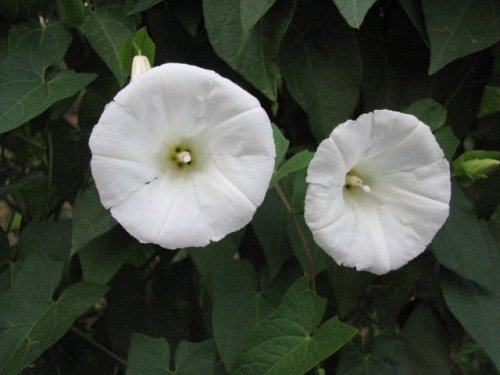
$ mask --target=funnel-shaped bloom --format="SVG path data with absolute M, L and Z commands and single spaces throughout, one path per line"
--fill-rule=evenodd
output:
M 428 126 L 413 116 L 387 110 L 381 110 L 362 115 L 356 121 L 348 121 L 336 127 L 327 139 L 321 143 L 308 169 L 307 180 L 309 184 L 306 196 L 305 219 L 313 234 L 315 241 L 339 264 L 380 274 L 399 268 L 424 251 L 448 216 L 451 191 L 449 165 Z
M 111 210 L 113 217 L 130 233 L 140 241 L 154 243 L 170 249 L 194 246 L 203 246 L 241 228 L 250 221 L 257 207 L 262 203 L 273 171 L 275 151 L 269 119 L 257 99 L 230 81 L 211 71 L 184 64 L 166 64 L 147 71 L 119 92 L 103 113 L 90 138 L 90 146 L 92 153 L 91 168 L 102 204 Z

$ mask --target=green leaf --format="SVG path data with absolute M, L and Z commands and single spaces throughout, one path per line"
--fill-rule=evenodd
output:
M 278 167 L 285 156 L 289 146 L 289 141 L 284 136 L 278 127 L 273 123 L 272 126 L 273 131 L 273 135 L 276 151 L 275 168 L 277 168 Z
M 119 226 L 116 226 L 106 233 L 92 240 L 82 247 L 79 252 L 79 256 L 84 280 L 105 284 L 109 282 L 127 260 L 128 256 L 134 251 L 141 251 L 140 247 L 145 247 L 150 246 L 141 244 L 129 235 Z
M 496 289 L 489 291 L 479 286 L 472 282 L 459 277 L 450 272 L 442 273 L 441 286 L 446 303 L 452 312 L 474 340 L 476 340 L 485 350 L 498 368 L 500 368 L 500 347 L 498 344 L 500 341 L 500 296 L 498 293 L 498 283 Z
M 90 151 L 88 145 L 88 139 L 83 132 L 77 130 L 64 121 L 58 121 L 51 124 L 50 131 L 51 131 L 53 150 L 53 179 L 57 187 L 63 198 L 72 203 L 81 187 L 84 184 L 90 158 Z
M 9 38 L 10 51 L 6 58 L 0 63 L 0 106 L 0 134 L 16 128 L 40 114 L 59 100 L 72 96 L 81 90 L 95 78 L 96 74 L 77 74 L 69 70 L 57 71 L 54 66 L 59 64 L 63 58 L 71 40 L 70 36 L 60 22 L 54 22 L 44 28 L 30 24 L 23 24 L 12 29 Z
M 425 18 L 426 27 L 430 42 L 431 52 L 429 74 L 433 74 L 454 60 L 489 47 L 500 39 L 500 29 L 498 25 L 498 18 L 500 14 L 500 3 L 496 1 L 457 0 L 451 3 L 431 0 L 423 0 L 422 5 Z
M 259 324 L 251 333 L 237 357 L 231 373 L 235 375 L 241 374 L 250 375 L 275 374 L 300 375 L 305 373 L 319 362 L 333 354 L 356 334 L 356 330 L 352 327 L 339 321 L 336 317 L 330 319 L 318 327 L 326 307 L 326 300 L 310 291 L 307 278 L 300 278 L 288 291 L 279 307 Z
M 479 110 L 477 117 L 479 119 L 487 116 L 491 114 L 500 112 L 500 87 L 496 86 L 485 86 Z
M 107 232 L 114 227 L 117 223 L 112 217 L 109 211 L 104 208 L 100 202 L 99 196 L 95 184 L 87 189 L 80 192 L 75 201 L 73 212 L 73 217 L 72 254 L 76 253 L 86 244 L 95 238 Z
M 50 296 L 54 290 L 37 288 L 38 293 L 29 297 L 18 293 L 17 285 L 7 294 L 0 299 L 0 370 L 4 375 L 16 374 L 38 357 L 48 348 L 61 338 L 70 328 L 76 318 L 87 310 L 103 296 L 109 288 L 98 284 L 81 282 L 72 285 L 65 289 L 57 301 L 53 301 Z M 32 287 L 38 282 L 37 276 L 46 269 L 33 270 L 36 266 L 32 263 L 25 262 L 32 273 L 30 283 Z M 17 279 L 22 278 L 25 270 L 24 265 Z
M 402 329 L 402 335 L 405 339 L 405 366 L 406 370 L 405 374 L 411 375 L 428 374 L 434 374 L 447 375 L 451 374 L 449 352 L 450 354 L 450 340 L 447 332 L 441 321 L 440 317 L 436 315 L 431 306 L 425 305 L 418 305 L 412 312 L 405 323 Z
M 401 369 L 403 350 L 403 341 L 397 338 L 389 336 L 381 335 L 376 337 L 368 348 L 364 348 L 359 345 L 350 344 L 340 351 L 340 360 L 337 368 L 336 375 L 398 375 L 402 374 Z
M 153 338 L 142 334 L 134 333 L 131 343 L 128 356 L 128 365 L 126 375 L 171 375 L 175 374 L 192 375 L 204 374 L 209 375 L 213 374 L 216 355 L 215 348 L 213 340 L 207 340 L 197 343 L 193 343 L 182 341 L 177 348 L 175 358 L 175 370 L 170 370 L 170 349 L 167 341 L 163 338 Z
M 437 130 L 445 125 L 447 112 L 446 110 L 442 105 L 431 98 L 425 98 L 417 101 L 413 103 L 408 107 L 403 110 L 403 112 L 413 115 L 419 119 L 422 122 L 429 126 L 433 132 Z
M 132 37 L 135 31 L 135 26 L 133 21 L 128 17 L 124 8 L 116 5 L 110 5 L 97 8 L 91 13 L 87 17 L 81 28 L 82 31 L 95 51 L 101 58 L 112 72 L 116 78 L 120 86 L 124 85 L 130 73 L 122 70 L 120 66 L 120 47 L 123 40 L 128 37 Z
M 314 156 L 314 153 L 307 150 L 305 150 L 296 154 L 286 161 L 283 164 L 273 175 L 271 180 L 270 187 L 273 187 L 280 180 L 284 177 L 290 174 L 301 170 L 307 168 L 310 162 Z
M 62 19 L 65 24 L 70 27 L 76 27 L 81 25 L 84 21 L 84 4 L 82 0 L 57 0 L 58 4 L 62 12 Z
M 212 318 L 213 333 L 219 354 L 228 370 L 230 369 L 237 354 L 248 335 L 262 319 L 272 311 L 273 307 L 271 302 L 262 291 L 258 290 L 257 275 L 252 265 L 247 260 L 234 260 L 230 258 L 219 258 L 216 262 L 212 262 L 212 286 L 214 294 Z
M 454 135 L 452 128 L 447 126 L 437 130 L 434 134 L 438 143 L 442 148 L 446 158 L 448 161 L 452 161 L 455 154 L 457 148 L 460 144 L 460 140 Z
M 398 0 L 401 6 L 419 33 L 424 43 L 429 47 L 429 43 L 426 30 L 424 17 L 422 9 L 420 0 Z
M 245 40 L 247 35 L 254 27 L 257 23 L 266 13 L 277 0 L 240 0 L 240 13 L 241 25 L 243 40 Z
M 346 120 L 351 116 L 358 101 L 362 70 L 360 56 L 354 31 L 348 27 L 332 9 L 324 9 L 319 2 L 307 3 L 307 9 L 298 8 L 295 14 L 294 21 L 283 39 L 280 49 L 280 64 L 287 87 L 293 97 L 297 102 L 307 113 L 311 130 L 318 142 L 324 139 L 336 125 Z
M 289 214 L 281 201 L 275 189 L 270 189 L 267 193 L 263 203 L 258 209 L 252 221 L 252 227 L 258 240 L 264 251 L 271 278 L 276 276 L 285 262 L 291 255 L 291 245 L 287 233 L 287 222 L 289 219 Z
M 450 206 L 450 215 L 446 223 L 434 239 L 432 245 L 432 250 L 434 255 L 440 263 L 462 276 L 492 291 L 496 290 L 500 284 L 500 275 L 497 271 L 500 267 L 500 251 L 485 222 L 476 217 L 472 205 L 459 187 L 453 184 L 452 195 Z
M 17 257 L 23 260 L 35 254 L 41 255 L 57 262 L 64 262 L 70 255 L 71 234 L 72 228 L 71 221 L 61 221 L 35 222 L 31 223 L 22 231 L 17 250 Z
M 167 342 L 163 337 L 155 338 L 144 335 L 135 332 L 132 337 L 128 354 L 128 364 L 126 372 L 126 375 L 141 375 L 145 374 L 152 375 L 166 375 L 171 374 L 169 369 L 170 363 L 170 348 Z
M 154 43 L 147 33 L 147 28 L 143 27 L 137 31 L 135 36 L 133 40 L 130 38 L 125 38 L 122 43 L 120 47 L 120 64 L 124 72 L 130 72 L 132 67 L 133 58 L 137 55 L 143 55 L 147 57 L 149 61 L 151 66 L 154 66 L 156 48 Z
M 225 0 L 203 0 L 203 7 L 205 23 L 210 41 L 217 54 L 227 63 L 272 101 L 276 101 L 278 88 L 281 78 L 278 62 L 278 52 L 280 43 L 293 15 L 294 4 L 283 0 L 279 0 L 255 25 L 245 38 L 243 34 L 240 17 L 241 10 L 239 1 Z
M 35 359 L 62 336 L 71 326 L 76 318 L 95 303 L 108 290 L 105 286 L 87 283 L 79 283 L 66 288 L 57 301 L 52 301 L 52 296 L 61 279 L 64 265 L 69 255 L 71 226 L 70 222 L 46 222 L 30 224 L 22 231 L 18 249 L 19 257 L 24 260 L 10 290 L 0 298 L 0 373 L 5 374 L 16 374 Z
M 287 229 L 289 241 L 292 245 L 292 250 L 299 262 L 305 274 L 309 274 L 309 267 L 302 239 L 298 227 L 299 227 L 304 236 L 304 239 L 307 244 L 313 263 L 314 273 L 318 274 L 327 269 L 333 262 L 331 257 L 317 245 L 309 228 L 306 224 L 303 216 L 305 196 L 307 187 L 305 170 L 301 170 L 293 175 L 292 185 L 293 189 L 292 194 L 291 201 L 294 217 L 290 214 L 287 221 Z
M 162 0 L 140 0 L 136 2 L 132 8 L 127 14 L 132 15 L 140 13 L 164 1 Z
M 338 9 L 348 24 L 353 28 L 359 29 L 363 21 L 366 14 L 376 1 L 377 0 L 333 0 Z
M 212 339 L 194 343 L 183 341 L 180 343 L 176 351 L 175 358 L 175 370 L 172 374 L 193 375 L 199 375 L 197 374 L 209 375 L 213 374 L 217 354 L 213 338 Z

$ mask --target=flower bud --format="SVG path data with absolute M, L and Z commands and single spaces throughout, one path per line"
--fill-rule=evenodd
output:
M 493 172 L 500 164 L 500 160 L 490 159 L 473 159 L 475 160 L 470 160 L 463 162 L 463 168 L 466 175 L 474 180 L 485 178 L 487 178 L 487 174 Z
M 142 55 L 136 55 L 133 59 L 131 73 L 131 81 L 132 81 L 147 71 L 151 69 L 151 66 L 149 61 L 147 57 Z

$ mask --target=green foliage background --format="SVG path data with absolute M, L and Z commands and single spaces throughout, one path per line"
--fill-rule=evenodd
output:
M 319 374 L 495 374 L 500 366 L 500 174 L 496 168 L 471 169 L 479 159 L 500 160 L 500 2 L 491 0 L 97 0 L 1 0 L 0 5 L 0 224 L 0 374 L 7 374 Z M 249 226 L 206 248 L 169 251 L 133 240 L 101 206 L 89 169 L 88 136 L 106 104 L 128 81 L 132 56 L 141 52 L 155 65 L 181 61 L 217 71 L 257 96 L 273 121 L 278 159 L 270 190 Z M 380 107 L 412 113 L 430 126 L 454 168 L 451 215 L 426 252 L 401 269 L 379 277 L 335 265 L 314 243 L 303 219 L 305 170 L 318 143 L 340 122 Z M 312 252 L 313 278 L 299 237 L 302 231 Z M 317 294 L 309 288 L 314 278 Z

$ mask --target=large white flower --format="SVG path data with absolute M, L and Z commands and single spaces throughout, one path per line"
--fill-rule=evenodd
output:
M 428 126 L 413 116 L 387 110 L 380 110 L 360 116 L 356 121 L 348 121 L 336 127 L 327 139 L 321 142 L 315 156 L 309 166 L 307 176 L 308 187 L 305 205 L 305 219 L 313 234 L 315 241 L 339 264 L 380 274 L 399 268 L 424 251 L 448 216 L 451 191 L 449 165 Z
M 112 215 L 124 228 L 141 242 L 155 243 L 170 249 L 205 245 L 241 228 L 250 221 L 257 207 L 262 203 L 273 171 L 275 152 L 270 121 L 257 99 L 230 81 L 211 71 L 188 65 L 171 63 L 154 68 L 137 78 L 117 94 L 113 101 L 107 105 L 90 138 L 90 147 L 92 152 L 91 169 L 103 205 L 111 210 Z

